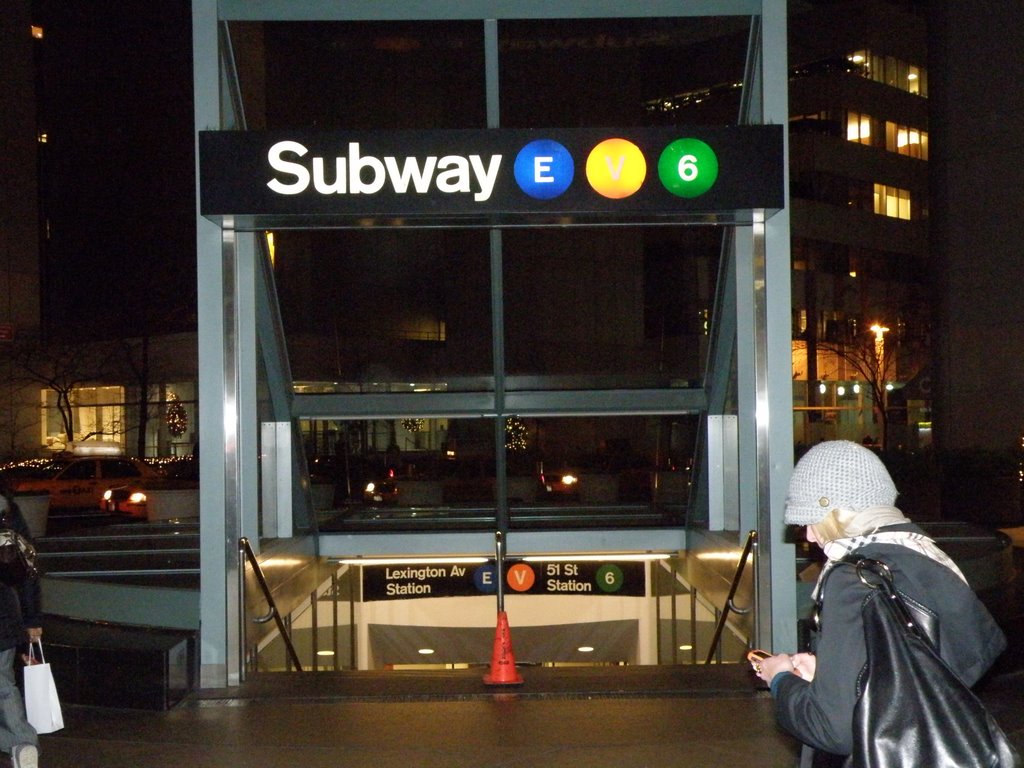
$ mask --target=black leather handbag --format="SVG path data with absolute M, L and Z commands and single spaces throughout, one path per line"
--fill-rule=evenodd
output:
M 847 764 L 855 768 L 1017 768 L 1021 758 L 983 704 L 940 657 L 921 620 L 920 609 L 910 606 L 896 589 L 888 566 L 881 561 L 863 558 L 846 561 L 855 566 L 862 582 L 870 589 L 862 605 L 868 661 L 861 677 L 859 696 L 854 713 L 854 750 Z

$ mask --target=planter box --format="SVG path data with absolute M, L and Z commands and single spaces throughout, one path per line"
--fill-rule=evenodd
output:
M 153 490 L 147 490 L 146 508 L 148 521 L 153 522 L 181 518 L 199 518 L 199 489 L 175 489 Z
M 14 499 L 29 529 L 30 535 L 33 539 L 45 536 L 49 513 L 50 498 L 48 493 L 21 495 L 15 492 Z

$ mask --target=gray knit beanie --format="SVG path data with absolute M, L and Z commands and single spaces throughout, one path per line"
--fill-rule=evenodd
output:
M 893 505 L 898 494 L 890 475 L 879 457 L 872 451 L 853 441 L 825 441 L 812 447 L 798 462 L 793 471 L 788 488 L 784 517 L 785 524 L 806 526 L 819 523 L 834 509 L 859 510 L 874 507 Z

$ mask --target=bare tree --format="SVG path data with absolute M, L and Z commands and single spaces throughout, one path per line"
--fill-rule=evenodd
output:
M 834 355 L 862 380 L 869 389 L 874 413 L 881 432 L 881 444 L 883 448 L 888 446 L 889 427 L 888 386 L 899 377 L 906 379 L 912 378 L 923 367 L 924 351 L 922 344 L 895 334 L 887 336 L 891 329 L 876 324 L 844 342 L 818 341 L 818 349 Z
M 32 338 L 27 338 L 17 344 L 11 352 L 15 370 L 13 379 L 38 384 L 53 391 L 56 397 L 56 407 L 60 416 L 62 432 L 68 442 L 76 439 L 74 412 L 76 390 L 102 382 L 107 378 L 114 350 L 110 345 L 99 343 L 72 343 L 60 341 L 43 341 Z M 101 432 L 95 431 L 76 436 L 80 439 L 111 433 L 105 430 Z M 114 425 L 117 430 L 121 425 Z

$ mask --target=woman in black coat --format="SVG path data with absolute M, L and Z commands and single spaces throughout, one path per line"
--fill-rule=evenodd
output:
M 785 523 L 806 526 L 807 540 L 822 547 L 827 559 L 814 594 L 822 606 L 820 626 L 813 653 L 779 654 L 755 664 L 755 672 L 770 685 L 779 723 L 805 745 L 800 766 L 829 765 L 828 755 L 845 756 L 851 754 L 858 678 L 867 660 L 861 609 L 865 591 L 854 568 L 833 566 L 850 553 L 882 561 L 890 567 L 896 589 L 933 612 L 938 618 L 940 656 L 969 687 L 978 681 L 1005 648 L 1006 638 L 951 559 L 893 505 L 898 493 L 884 465 L 874 452 L 847 440 L 819 443 L 807 452 L 794 469 L 786 500 Z
M 16 687 L 14 667 L 19 648 L 28 641 L 40 640 L 42 633 L 40 611 L 40 585 L 37 577 L 30 577 L 15 585 L 0 583 L 0 750 L 10 753 L 13 768 L 38 768 L 38 734 L 27 721 L 21 691 Z M 0 496 L 0 529 L 9 528 L 29 539 L 29 530 L 12 496 L 5 489 Z

